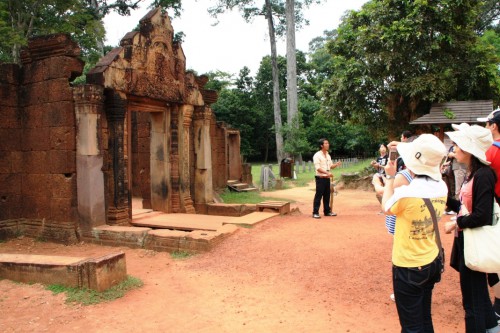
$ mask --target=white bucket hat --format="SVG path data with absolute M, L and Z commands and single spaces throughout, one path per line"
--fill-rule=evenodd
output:
M 445 132 L 456 145 L 462 150 L 471 154 L 479 159 L 484 164 L 488 165 L 491 163 L 486 160 L 485 152 L 490 148 L 493 143 L 493 138 L 490 130 L 477 125 L 467 126 L 469 125 L 463 123 L 459 125 L 451 125 L 456 130 L 453 132 Z
M 443 143 L 435 136 L 431 134 L 422 134 L 412 142 L 408 143 L 402 142 L 397 145 L 397 149 L 403 160 L 407 168 L 417 175 L 426 175 L 435 180 L 440 180 L 442 176 L 440 170 L 440 164 L 447 153 L 447 150 Z

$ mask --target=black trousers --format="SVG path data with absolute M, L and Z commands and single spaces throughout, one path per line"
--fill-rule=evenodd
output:
M 323 211 L 325 215 L 331 212 L 331 209 L 329 205 L 330 197 L 331 193 L 330 186 L 330 178 L 325 178 L 315 177 L 316 185 L 316 191 L 313 204 L 313 214 L 319 214 L 319 210 L 322 198 L 323 202 Z

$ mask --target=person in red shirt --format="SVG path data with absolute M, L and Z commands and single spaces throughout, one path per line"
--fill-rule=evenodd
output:
M 482 122 L 486 122 L 485 127 L 491 131 L 493 138 L 494 142 L 492 146 L 486 151 L 486 159 L 491 163 L 490 165 L 497 175 L 497 180 L 495 186 L 495 190 L 496 200 L 500 203 L 500 107 L 491 113 L 485 118 L 477 118 L 477 121 Z M 493 287 L 495 296 L 494 308 L 498 321 L 500 325 L 500 282 Z M 500 272 L 499 277 L 500 279 Z

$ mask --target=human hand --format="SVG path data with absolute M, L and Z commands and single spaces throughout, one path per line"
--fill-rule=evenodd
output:
M 401 142 L 395 141 L 391 141 L 393 142 L 390 142 L 387 146 L 388 151 L 395 150 L 396 150 L 397 145 Z
M 446 234 L 449 234 L 456 229 L 457 225 L 455 221 L 449 221 L 451 222 L 446 222 L 444 228 Z
M 397 164 L 395 160 L 393 161 L 388 161 L 388 162 L 384 168 L 385 172 L 386 175 L 391 176 L 395 176 L 397 169 Z

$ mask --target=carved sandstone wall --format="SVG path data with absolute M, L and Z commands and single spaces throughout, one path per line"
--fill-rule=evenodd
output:
M 72 90 L 68 82 L 80 74 L 84 64 L 77 58 L 81 49 L 65 35 L 52 35 L 32 39 L 22 54 L 23 68 L 10 64 L 0 65 L 0 184 L 0 221 L 4 221 L 0 226 L 0 234 L 24 233 L 33 236 L 62 242 L 75 238 L 75 229 L 77 218 L 75 143 L 75 117 Z
M 23 66 L 0 64 L 0 239 L 20 234 L 66 243 L 94 237 L 95 228 L 105 225 L 129 225 L 132 214 L 132 194 L 142 197 L 143 207 L 173 213 L 206 212 L 207 205 L 213 202 L 213 190 L 225 187 L 228 178 L 239 179 L 242 173 L 239 149 L 239 132 L 217 122 L 210 106 L 217 101 L 217 92 L 203 89 L 208 79 L 185 71 L 185 57 L 180 44 L 172 42 L 173 30 L 167 15 L 155 8 L 140 21 L 140 31 L 128 33 L 121 41 L 121 46 L 108 53 L 87 76 L 87 84 L 74 87 L 69 83 L 82 72 L 83 64 L 78 58 L 81 49 L 67 36 L 62 34 L 34 38 L 22 53 Z

